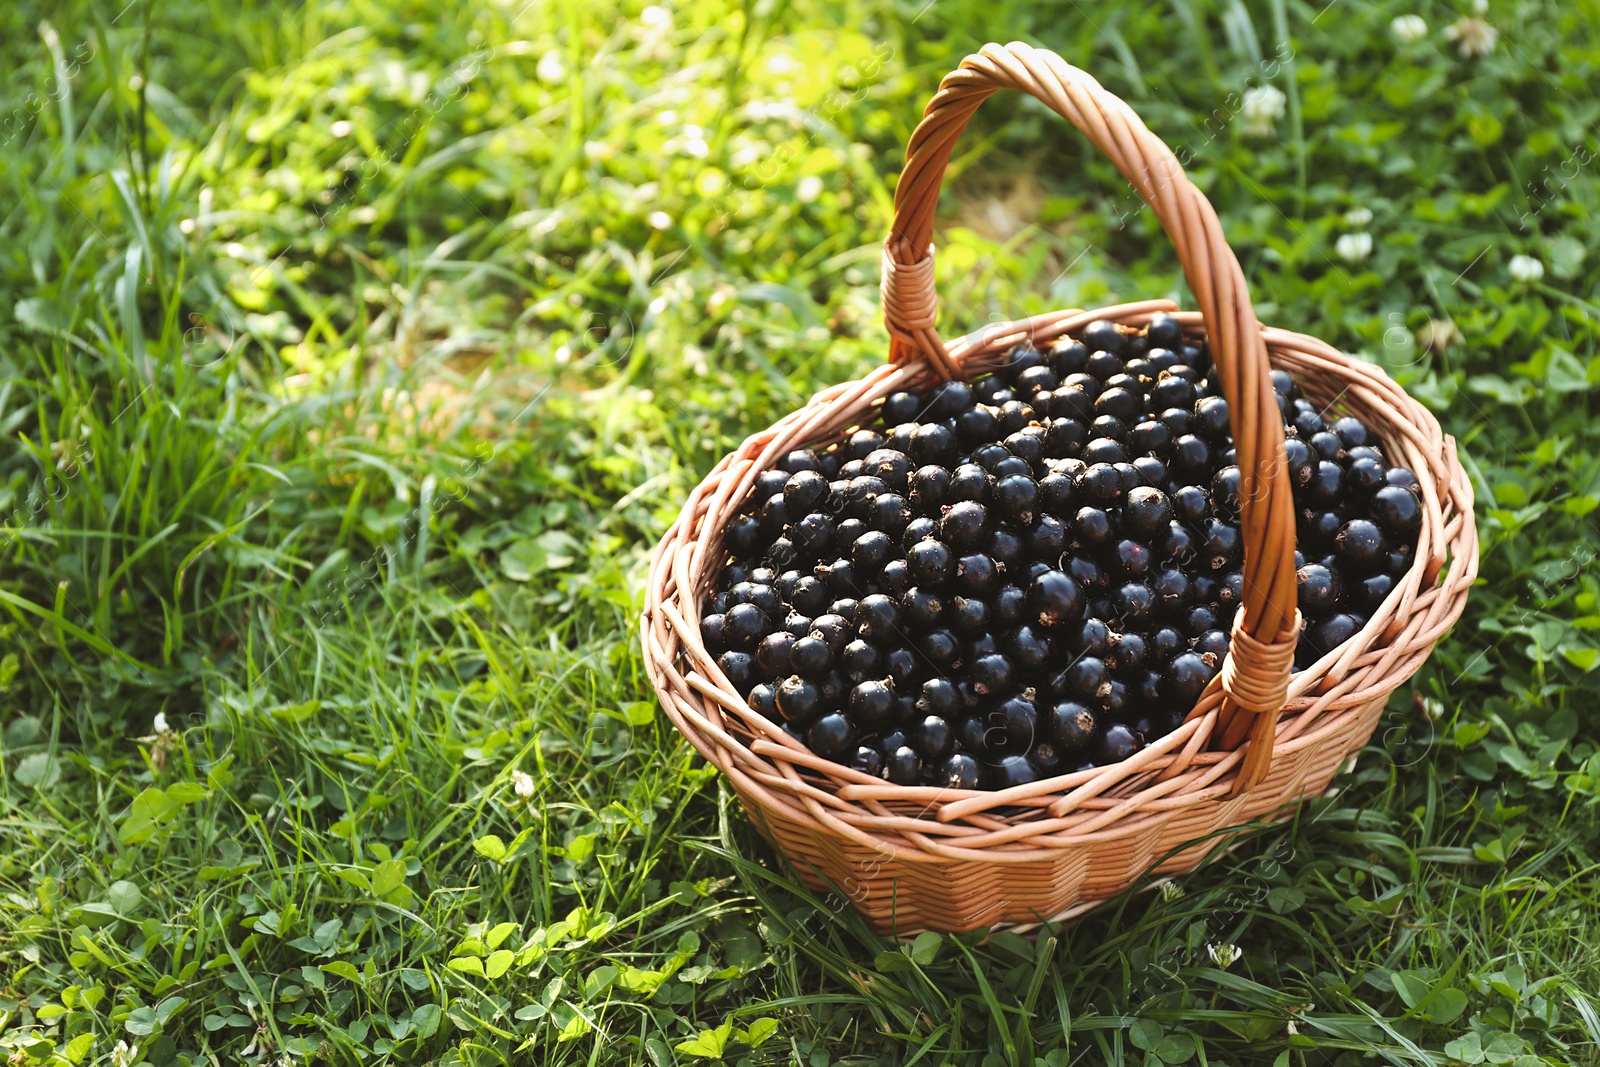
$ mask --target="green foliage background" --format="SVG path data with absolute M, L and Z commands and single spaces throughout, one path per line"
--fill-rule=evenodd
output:
M 1600 379 L 1596 0 L 1489 0 L 1489 7 L 1346 0 L 1173 0 L 1159 5 L 789 0 L 668 6 L 415 0 L 59 1 L 0 8 L 0 1042 L 15 1063 L 973 1063 L 1600 1063 L 1600 905 L 1596 904 L 1600 586 L 1594 567 L 1600 440 L 1590 409 Z M 1040 936 L 883 941 L 865 932 L 841 900 L 813 900 L 784 878 L 704 767 L 658 713 L 641 673 L 635 633 L 647 552 L 697 478 L 744 435 L 883 357 L 874 274 L 904 140 L 939 77 L 984 41 L 1021 38 L 1056 49 L 1125 97 L 1178 151 L 1220 211 L 1265 318 L 1376 360 L 1434 409 L 1458 441 L 1479 495 L 1484 577 L 1463 618 L 1336 793 L 1196 875 Z M 1185 291 L 1169 246 L 1114 171 L 1041 107 L 1009 98 L 988 104 L 953 166 L 938 243 L 946 327 Z M 1269 83 L 1286 96 L 1271 137 L 1247 137 L 1244 94 Z M 1499 31 L 1488 56 L 1463 57 L 1444 31 L 1471 16 Z M 1346 262 L 1337 240 L 1369 231 L 1372 255 Z M 1516 281 L 1508 266 L 1521 253 L 1545 265 L 1542 280 Z M 1399 41 L 1391 19 L 1424 17 L 1424 39 Z

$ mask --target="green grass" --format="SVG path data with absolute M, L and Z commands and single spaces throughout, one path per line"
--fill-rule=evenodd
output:
M 1600 141 L 1595 0 L 1489 0 L 1495 50 L 1467 60 L 1443 36 L 1468 4 L 1182 0 L 1158 6 L 882 1 L 640 5 L 246 0 L 65 0 L 0 9 L 0 1044 L 13 1063 L 451 1063 L 1010 1063 L 1600 1064 L 1600 677 L 1599 499 Z M 1181 153 L 1222 214 L 1266 321 L 1314 333 L 1385 365 L 1455 433 L 1479 494 L 1484 577 L 1455 633 L 1408 688 L 1339 792 L 1162 891 L 1113 902 L 1066 930 L 892 943 L 869 934 L 840 899 L 815 900 L 783 876 L 710 772 L 660 716 L 641 671 L 635 630 L 648 551 L 698 477 L 743 436 L 883 356 L 874 277 L 902 144 L 939 76 L 984 40 L 1017 38 L 1051 46 L 1126 97 Z M 946 327 L 1184 291 L 1170 247 L 1107 164 L 1038 106 L 992 103 L 958 153 L 939 238 Z M 1246 137 L 1242 94 L 1270 82 L 1287 98 L 1271 137 Z M 1453 343 L 1428 350 L 1414 339 L 1434 319 L 1455 323 Z M 1365 228 L 1372 256 L 1347 264 L 1336 238 Z M 1427 39 L 1397 43 L 1390 19 L 1423 15 Z M 1542 261 L 1542 281 L 1515 281 L 1514 254 Z

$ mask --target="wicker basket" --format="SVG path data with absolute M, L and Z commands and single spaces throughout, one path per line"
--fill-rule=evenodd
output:
M 891 339 L 890 362 L 862 379 L 829 389 L 728 455 L 695 490 L 660 546 L 649 579 L 642 634 L 647 670 L 670 719 L 727 778 L 753 820 L 811 887 L 842 891 L 875 928 L 892 934 L 1027 925 L 1069 917 L 1153 874 L 1185 872 L 1197 866 L 1228 827 L 1289 814 L 1298 800 L 1324 791 L 1342 763 L 1369 740 L 1389 695 L 1412 675 L 1459 615 L 1478 566 L 1471 487 L 1436 420 L 1379 370 L 1308 336 L 1261 326 L 1214 211 L 1167 148 L 1122 101 L 1054 54 L 1021 44 L 988 45 L 945 79 L 910 141 L 883 264 L 883 303 Z M 738 512 L 757 476 L 788 452 L 870 420 L 875 404 L 890 392 L 975 373 L 1019 341 L 1048 342 L 1101 318 L 1135 328 L 1176 307 L 1164 300 L 1050 314 L 989 328 L 947 344 L 936 334 L 931 235 L 941 179 L 955 141 L 980 103 L 1003 87 L 1029 92 L 1068 120 L 1112 160 L 1154 211 L 1174 243 L 1200 312 L 1177 315 L 1189 335 L 1208 338 L 1230 411 L 1241 472 L 1245 591 L 1228 658 L 1186 722 L 1124 762 L 995 792 L 894 786 L 816 757 L 744 704 L 700 641 L 700 603 L 725 560 L 721 528 Z M 1359 634 L 1303 671 L 1290 675 L 1300 625 L 1293 560 L 1295 527 L 1279 414 L 1267 370 L 1289 370 L 1313 403 L 1360 417 L 1421 480 L 1424 519 L 1414 565 Z

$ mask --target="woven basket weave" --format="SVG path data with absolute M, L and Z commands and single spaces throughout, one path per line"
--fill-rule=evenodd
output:
M 1169 151 L 1122 101 L 1054 54 L 1022 44 L 988 45 L 945 79 L 911 139 L 884 254 L 883 298 L 891 361 L 865 378 L 826 390 L 724 459 L 696 489 L 659 547 L 650 575 L 641 630 L 647 670 L 669 717 L 703 755 L 724 772 L 754 822 L 812 888 L 839 890 L 881 932 L 954 931 L 1064 919 L 1126 889 L 1142 876 L 1192 870 L 1229 826 L 1289 814 L 1295 801 L 1324 791 L 1343 762 L 1369 740 L 1389 695 L 1413 674 L 1459 615 L 1478 567 L 1471 487 L 1437 421 L 1376 367 L 1348 358 L 1314 337 L 1261 326 L 1214 211 Z M 699 606 L 726 558 L 721 530 L 742 507 L 758 475 L 791 451 L 872 420 L 876 403 L 891 392 L 978 373 L 1021 340 L 1042 345 L 1102 319 L 1138 328 L 1159 312 L 1176 313 L 1189 337 L 1208 339 L 1229 410 L 1242 481 L 1245 592 L 1227 659 L 1184 725 L 1122 762 L 995 792 L 892 785 L 817 757 L 743 703 L 701 642 Z M 1183 314 L 1165 300 L 1057 312 L 988 328 L 946 344 L 935 330 L 932 229 L 939 188 L 954 143 L 980 102 L 1003 87 L 1029 92 L 1069 121 L 1107 155 L 1153 209 L 1174 243 L 1200 312 Z M 1419 475 L 1424 517 L 1414 565 L 1356 636 L 1297 674 L 1290 671 L 1300 627 L 1293 560 L 1295 527 L 1279 412 L 1267 372 L 1286 369 L 1320 408 L 1359 417 L 1382 441 L 1387 455 Z

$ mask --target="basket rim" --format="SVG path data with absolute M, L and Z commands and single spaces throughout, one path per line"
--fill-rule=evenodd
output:
M 814 820 L 842 839 L 900 860 L 1030 862 L 1082 842 L 1135 834 L 1199 806 L 1229 805 L 1250 741 L 1226 753 L 1208 752 L 1222 699 L 1213 685 L 1186 723 L 1124 762 L 999 791 L 963 791 L 886 784 L 816 757 L 744 704 L 698 642 L 699 602 L 713 568 L 707 554 L 720 547 L 720 528 L 706 529 L 706 515 L 743 499 L 766 460 L 859 421 L 877 399 L 928 377 L 925 367 L 885 365 L 860 378 L 820 391 L 807 404 L 747 439 L 703 478 L 653 553 L 641 626 L 647 673 L 673 725 L 753 802 Z M 1288 704 L 1274 722 L 1272 764 L 1310 747 L 1346 741 L 1360 709 L 1404 684 L 1458 618 L 1479 566 L 1472 488 L 1450 438 L 1427 409 L 1404 392 L 1381 367 L 1346 355 L 1314 337 L 1263 325 L 1261 332 L 1274 366 L 1290 370 L 1319 406 L 1383 412 L 1370 422 L 1391 455 L 1404 458 L 1421 481 L 1425 519 L 1414 564 L 1360 633 L 1292 677 Z M 1173 313 L 1191 336 L 1205 336 L 1200 315 L 1159 299 L 1084 311 L 1068 309 L 985 327 L 950 343 L 951 358 L 969 376 L 984 369 L 986 359 L 1021 342 L 1045 343 L 1102 318 L 1137 328 L 1158 313 Z

